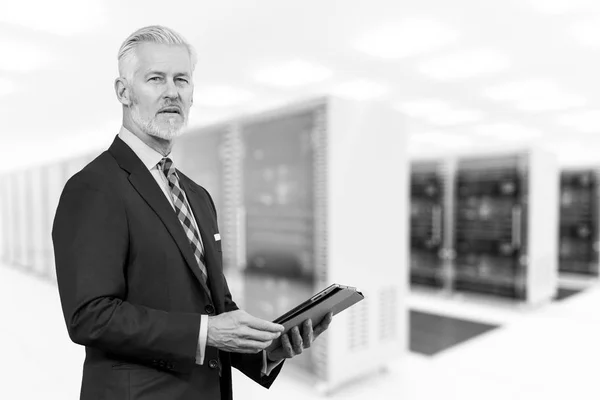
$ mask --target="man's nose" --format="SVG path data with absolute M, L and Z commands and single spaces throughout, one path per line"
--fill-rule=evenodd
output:
M 163 92 L 164 97 L 174 99 L 178 97 L 179 95 L 177 88 L 174 81 L 172 80 L 166 80 L 166 84 L 164 94 Z

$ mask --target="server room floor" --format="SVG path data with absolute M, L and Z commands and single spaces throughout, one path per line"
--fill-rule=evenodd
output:
M 309 379 L 293 369 L 286 370 L 268 392 L 236 372 L 234 376 L 234 395 L 237 400 L 252 399 L 302 400 L 311 399 L 401 399 L 405 400 L 428 399 L 512 399 L 598 399 L 597 361 L 600 357 L 600 287 L 593 286 L 580 293 L 568 290 L 563 293 L 566 297 L 538 308 L 518 307 L 507 303 L 447 296 L 421 291 L 413 292 L 409 298 L 412 326 L 410 353 L 406 357 L 391 364 L 386 372 L 361 379 L 339 389 L 328 397 L 317 392 Z M 0 387 L 0 399 L 78 399 L 83 350 L 70 342 L 65 330 L 56 287 L 9 267 L 0 266 L 0 301 L 3 322 L 0 337 L 2 359 L 0 373 L 4 378 Z

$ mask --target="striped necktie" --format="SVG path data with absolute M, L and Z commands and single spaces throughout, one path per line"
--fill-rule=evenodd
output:
M 158 167 L 162 170 L 166 177 L 170 188 L 171 195 L 177 216 L 182 226 L 191 245 L 195 257 L 202 274 L 205 284 L 207 280 L 207 271 L 204 262 L 204 248 L 198 231 L 192 221 L 193 216 L 189 205 L 180 186 L 179 179 L 172 161 L 168 158 L 164 158 L 158 163 Z

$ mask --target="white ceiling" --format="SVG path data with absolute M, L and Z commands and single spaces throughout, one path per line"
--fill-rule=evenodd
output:
M 2 1 L 0 16 L 0 104 L 5 160 L 0 170 L 19 164 L 37 163 L 109 144 L 119 128 L 120 108 L 112 90 L 116 71 L 116 53 L 123 39 L 138 27 L 157 23 L 176 29 L 191 41 L 199 55 L 191 126 L 321 93 L 384 101 L 406 115 L 411 153 L 493 146 L 535 141 L 556 152 L 564 165 L 600 161 L 600 0 L 296 0 L 142 1 L 92 0 Z

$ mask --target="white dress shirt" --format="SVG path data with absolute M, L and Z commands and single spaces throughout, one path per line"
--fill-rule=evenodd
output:
M 165 157 L 153 149 L 146 144 L 138 137 L 122 126 L 118 136 L 125 144 L 127 144 L 148 169 L 168 200 L 174 210 L 175 210 L 168 181 L 162 170 L 158 169 L 158 163 Z M 196 363 L 202 365 L 204 360 L 208 331 L 208 315 L 201 314 L 201 316 L 198 346 L 196 354 Z M 262 373 L 267 375 L 281 362 L 268 362 L 265 351 L 263 351 L 263 364 Z M 192 222 L 197 232 L 201 232 L 198 228 L 196 219 L 190 206 L 190 213 L 192 213 Z M 177 165 L 170 155 L 169 158 L 173 161 L 173 165 Z M 187 197 L 184 191 L 184 195 L 187 202 Z

